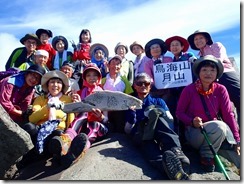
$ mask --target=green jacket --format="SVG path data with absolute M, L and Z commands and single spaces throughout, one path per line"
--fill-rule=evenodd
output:
M 130 94 L 134 92 L 130 82 L 128 80 L 125 76 L 121 76 L 121 80 L 125 83 L 125 90 L 123 92 L 127 94 Z M 104 85 L 106 81 L 106 77 L 102 78 L 102 82 L 101 80 L 102 86 Z

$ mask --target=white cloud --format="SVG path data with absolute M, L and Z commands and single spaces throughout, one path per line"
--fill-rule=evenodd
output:
M 46 28 L 52 30 L 54 35 L 63 35 L 69 40 L 73 40 L 77 43 L 81 29 L 88 28 L 91 32 L 94 44 L 98 42 L 105 44 L 110 51 L 110 55 L 114 55 L 114 48 L 117 43 L 121 41 L 125 43 L 129 46 L 133 41 L 138 40 L 144 44 L 154 38 L 160 38 L 164 40 L 168 37 L 176 34 L 187 37 L 196 30 L 203 27 L 211 33 L 218 32 L 234 25 L 239 24 L 240 20 L 240 4 L 238 1 L 220 0 L 205 0 L 186 0 L 182 1 L 174 0 L 168 1 L 164 0 L 144 1 L 144 4 L 140 1 L 120 1 L 112 2 L 104 0 L 74 0 L 70 2 L 54 0 L 48 1 L 48 4 L 44 4 L 43 2 L 35 1 L 29 4 L 27 0 L 20 0 L 18 5 L 19 9 L 15 10 L 14 16 L 9 12 L 8 17 L 1 16 L 0 21 L 1 24 L 0 39 L 1 46 L 4 42 L 7 46 L 0 49 L 0 56 L 2 63 L 5 63 L 10 54 L 16 47 L 20 46 L 19 39 L 28 32 L 34 32 L 39 28 Z M 6 7 L 16 5 L 11 1 L 6 1 Z M 128 53 L 127 57 L 133 59 L 135 55 Z M 73 48 L 69 47 L 70 51 Z
M 1 57 L 0 71 L 6 70 L 5 69 L 5 64 L 7 61 L 12 52 L 15 48 L 23 46 L 17 38 L 13 35 L 6 33 L 1 33 L 0 36 L 0 44 L 5 46 L 0 49 L 0 59 Z

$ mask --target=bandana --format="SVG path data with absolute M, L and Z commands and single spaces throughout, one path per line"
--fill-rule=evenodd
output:
M 203 88 L 202 84 L 200 80 L 201 79 L 197 79 L 195 82 L 195 86 L 198 93 L 202 95 L 207 95 L 212 94 L 215 88 L 215 83 L 212 83 L 210 86 L 209 90 L 208 91 L 204 91 Z

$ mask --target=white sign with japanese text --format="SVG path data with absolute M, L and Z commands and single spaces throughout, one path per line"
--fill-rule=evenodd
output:
M 164 89 L 178 87 L 186 86 L 192 83 L 192 79 L 191 64 L 187 61 L 180 61 L 178 62 L 162 63 L 154 65 L 153 68 L 154 75 L 155 87 L 158 89 Z

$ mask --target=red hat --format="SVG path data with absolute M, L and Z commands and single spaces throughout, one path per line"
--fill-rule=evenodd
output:
M 170 45 L 172 41 L 177 40 L 181 43 L 182 46 L 184 46 L 183 50 L 182 51 L 182 52 L 186 52 L 189 48 L 189 44 L 187 40 L 185 38 L 178 36 L 173 36 L 167 39 L 166 40 L 165 42 L 167 46 L 168 51 L 170 51 Z
M 86 66 L 83 72 L 82 76 L 85 81 L 85 77 L 88 70 L 94 70 L 98 72 L 99 76 L 99 81 L 102 77 L 102 75 L 100 70 L 95 63 L 90 63 L 87 65 Z

